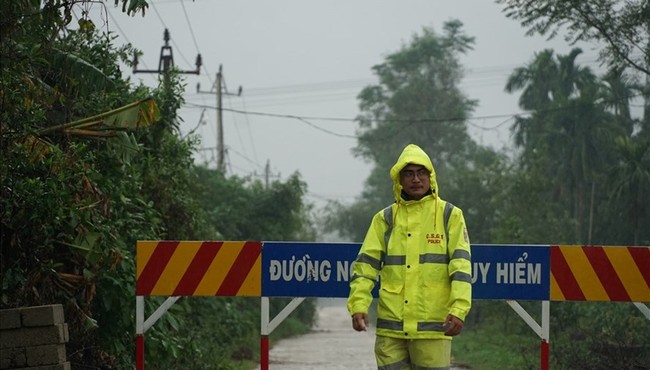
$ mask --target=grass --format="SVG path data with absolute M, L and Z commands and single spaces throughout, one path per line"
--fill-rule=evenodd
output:
M 457 337 L 452 341 L 452 361 L 456 364 L 469 366 L 474 370 L 511 370 L 536 369 L 540 368 L 540 340 L 531 330 L 518 334 L 508 333 L 496 325 L 480 327 L 468 327 Z

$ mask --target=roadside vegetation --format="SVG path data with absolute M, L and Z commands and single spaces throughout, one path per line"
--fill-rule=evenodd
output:
M 87 2 L 17 0 L 1 2 L 0 42 L 0 240 L 1 308 L 57 303 L 63 304 L 70 331 L 68 358 L 74 369 L 126 369 L 134 365 L 135 295 L 135 245 L 137 240 L 317 240 L 314 211 L 304 198 L 307 188 L 299 174 L 267 184 L 195 165 L 193 158 L 200 137 L 180 138 L 178 109 L 183 105 L 184 80 L 172 70 L 162 76 L 156 88 L 134 84 L 122 76 L 120 65 L 130 65 L 135 48 L 115 45 L 114 35 L 101 33 L 88 18 L 73 19 L 71 8 Z M 610 68 L 602 75 L 578 63 L 579 47 L 565 55 L 542 49 L 510 74 L 505 90 L 518 96 L 523 114 L 512 117 L 513 147 L 499 150 L 477 144 L 467 132 L 477 102 L 465 95 L 459 85 L 463 77 L 462 55 L 471 51 L 475 41 L 458 20 L 447 21 L 440 32 L 427 27 L 373 68 L 379 83 L 364 88 L 358 96 L 360 111 L 356 154 L 374 166 L 363 192 L 353 204 L 332 203 L 319 213 L 319 223 L 350 241 L 362 240 L 371 216 L 391 201 L 392 193 L 387 175 L 396 155 L 407 143 L 416 143 L 432 155 L 442 195 L 464 210 L 473 243 L 650 245 L 650 64 L 647 20 L 648 2 L 631 1 L 619 6 L 621 15 L 606 12 L 609 1 L 543 1 L 561 14 L 526 12 L 527 1 L 500 1 L 533 32 L 552 32 L 552 22 L 566 18 L 582 40 L 606 40 L 602 55 Z M 147 368 L 248 369 L 259 361 L 260 305 L 259 298 L 183 298 L 146 334 Z M 650 323 L 629 303 L 552 303 L 551 308 L 551 364 L 554 369 L 650 368 Z M 454 359 L 478 369 L 536 369 L 539 362 L 539 339 L 503 302 L 477 302 L 468 318 L 465 332 L 454 342 Z M 308 299 L 273 333 L 272 340 L 307 331 L 313 323 L 315 303 Z M 141 14 L 147 8 L 144 0 L 115 0 L 129 15 Z M 148 297 L 146 315 L 150 314 L 164 299 Z M 599 18 L 582 20 L 575 14 L 601 15 L 603 27 L 591 27 Z M 271 299 L 271 312 L 278 312 L 288 300 Z M 528 311 L 539 315 L 539 302 L 523 302 Z
M 581 369 L 609 369 L 615 364 L 617 369 L 650 369 L 649 345 L 647 333 L 650 328 L 650 322 L 631 303 L 573 302 L 552 302 L 549 347 L 550 368 L 562 370 Z M 474 370 L 498 370 L 539 369 L 541 362 L 541 340 L 527 325 L 505 302 L 493 301 L 477 301 L 468 320 L 462 334 L 454 339 L 452 349 L 454 363 L 469 365 Z M 541 324 L 541 302 L 520 302 L 535 318 Z
M 71 335 L 66 351 L 73 369 L 132 369 L 135 351 L 135 244 L 137 240 L 314 240 L 309 206 L 303 201 L 306 186 L 297 173 L 282 181 L 263 184 L 249 178 L 227 177 L 218 171 L 194 165 L 192 155 L 198 144 L 197 137 L 181 138 L 178 131 L 181 118 L 176 114 L 183 103 L 183 82 L 173 70 L 161 76 L 158 88 L 135 85 L 121 76 L 120 63 L 129 64 L 135 51 L 131 46 L 115 46 L 113 36 L 100 33 L 89 19 L 82 18 L 71 28 L 73 1 L 2 1 L 1 57 L 0 186 L 0 229 L 2 290 L 0 297 L 1 308 L 58 303 L 63 304 Z M 146 335 L 147 368 L 245 368 L 259 359 L 260 303 L 258 298 L 182 298 Z M 289 335 L 308 329 L 313 321 L 314 302 L 305 302 L 277 334 Z M 145 1 L 124 1 L 125 11 L 135 14 L 144 10 Z M 150 315 L 164 299 L 147 297 L 145 316 Z M 272 310 L 283 306 L 283 299 L 271 299 Z

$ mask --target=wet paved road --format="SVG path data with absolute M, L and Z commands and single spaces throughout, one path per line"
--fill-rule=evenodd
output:
M 376 369 L 373 350 L 375 336 L 374 327 L 370 327 L 368 331 L 359 333 L 352 329 L 349 315 L 345 307 L 345 299 L 320 299 L 319 304 L 317 325 L 310 333 L 297 337 L 282 340 L 274 344 L 269 353 L 269 370 L 346 370 L 350 369 L 365 370 L 372 370 Z

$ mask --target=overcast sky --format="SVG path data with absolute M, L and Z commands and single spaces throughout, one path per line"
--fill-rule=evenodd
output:
M 356 144 L 354 117 L 359 113 L 356 96 L 364 86 L 375 83 L 371 67 L 384 61 L 385 56 L 398 50 L 425 27 L 431 27 L 440 35 L 445 20 L 460 19 L 467 35 L 475 37 L 475 47 L 462 60 L 467 75 L 460 86 L 469 98 L 478 100 L 479 104 L 469 125 L 470 133 L 478 142 L 499 149 L 510 144 L 511 115 L 519 112 L 517 97 L 503 92 L 506 79 L 513 69 L 531 61 L 535 53 L 549 47 L 564 55 L 572 48 L 562 39 L 548 41 L 539 36 L 529 37 L 517 22 L 504 17 L 502 6 L 488 0 L 198 0 L 169 0 L 151 1 L 145 17 L 125 15 L 108 0 L 106 9 L 97 4 L 89 5 L 89 12 L 99 28 L 117 33 L 117 44 L 130 42 L 144 53 L 140 60 L 139 69 L 157 69 L 165 28 L 169 28 L 175 65 L 183 70 L 193 70 L 197 53 L 202 54 L 203 66 L 200 75 L 185 75 L 187 104 L 181 109 L 183 135 L 197 127 L 205 150 L 196 156 L 197 163 L 208 162 L 215 167 L 216 152 L 208 149 L 216 147 L 216 96 L 196 93 L 196 84 L 200 83 L 202 91 L 209 91 L 221 64 L 228 92 L 235 94 L 241 85 L 244 93 L 240 96 L 224 96 L 222 107 L 247 113 L 224 112 L 224 138 L 228 153 L 226 160 L 228 174 L 261 176 L 268 160 L 274 178 L 285 179 L 297 170 L 308 185 L 308 200 L 320 207 L 326 199 L 350 203 L 359 194 L 372 165 L 352 155 L 351 150 Z M 597 51 L 582 44 L 584 53 L 577 62 L 597 68 Z M 125 75 L 150 86 L 157 86 L 157 74 L 134 74 L 125 69 Z M 201 115 L 205 124 L 198 125 Z

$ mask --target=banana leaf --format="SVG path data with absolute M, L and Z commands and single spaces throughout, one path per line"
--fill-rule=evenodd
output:
M 120 131 L 150 126 L 160 118 L 159 110 L 153 98 L 150 97 L 98 115 L 81 119 L 76 121 L 50 127 L 38 131 L 37 136 L 46 135 L 55 132 L 60 132 L 71 135 L 90 136 L 99 136 L 103 137 L 113 135 Z

